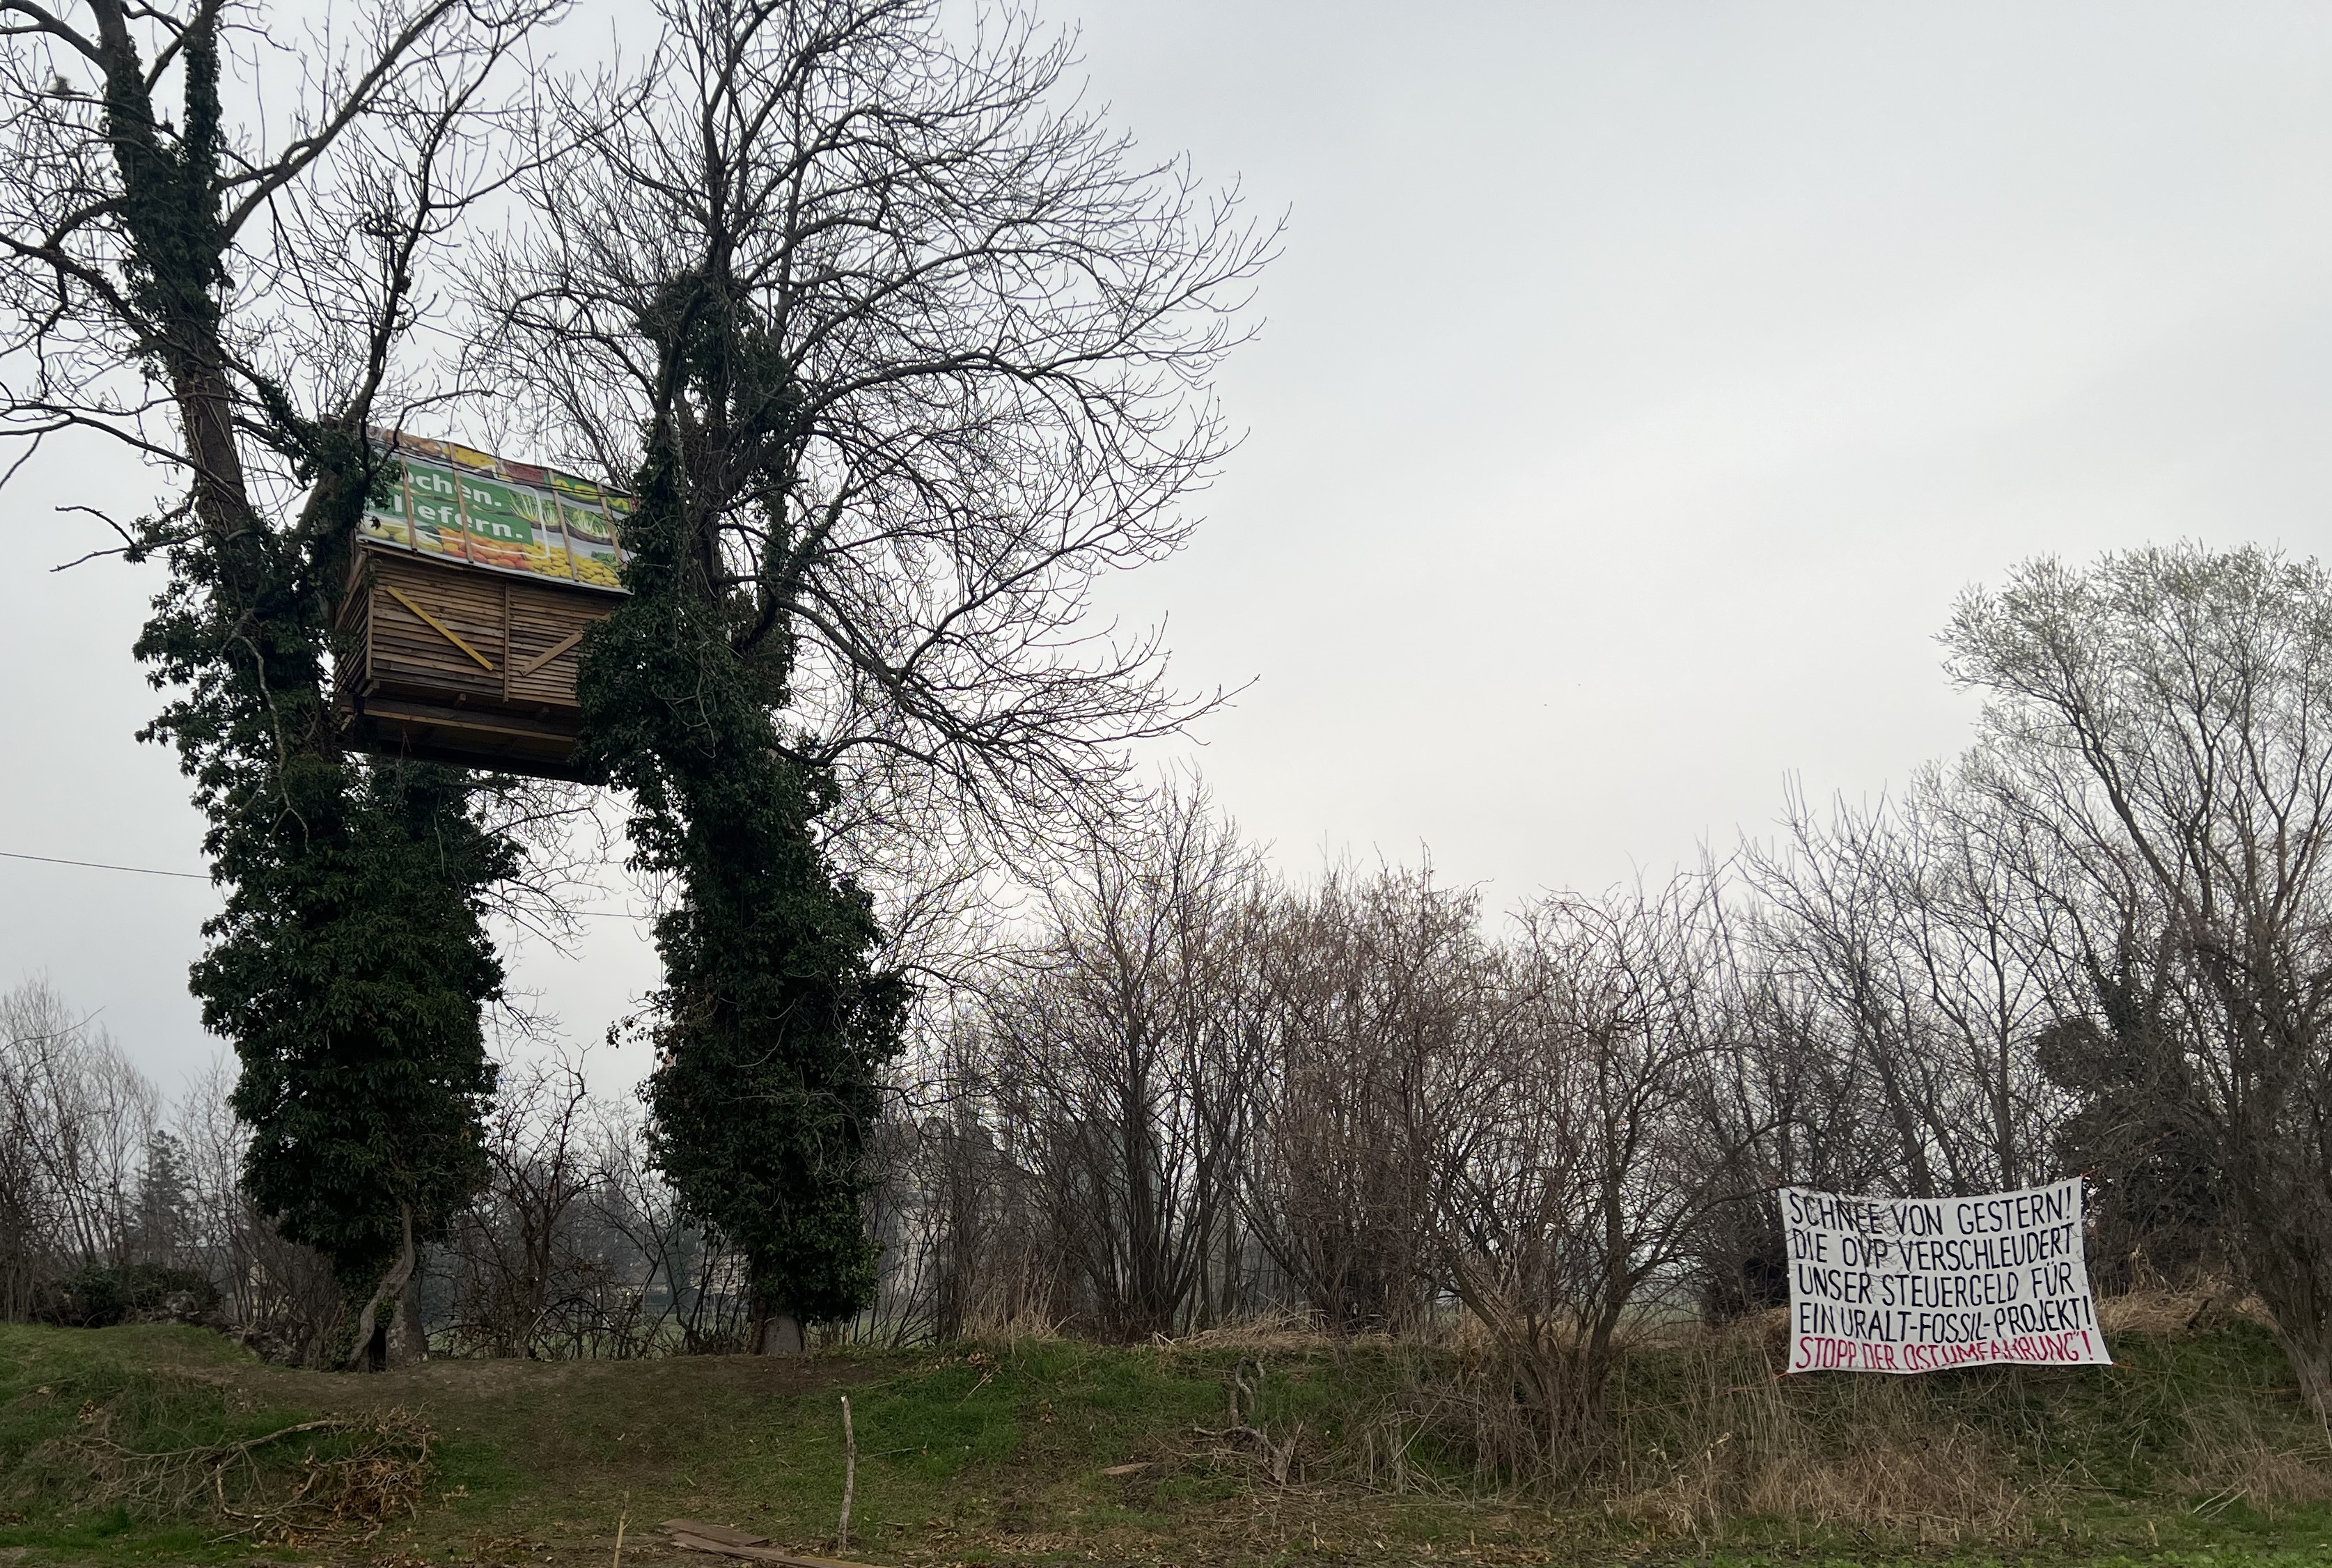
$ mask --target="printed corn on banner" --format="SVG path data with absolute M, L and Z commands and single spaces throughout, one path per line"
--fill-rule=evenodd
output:
M 398 457 L 403 471 L 385 502 L 368 507 L 359 528 L 363 537 L 388 545 L 485 568 L 607 589 L 620 589 L 620 526 L 631 509 L 628 498 L 559 471 L 508 460 L 455 444 L 377 431 L 374 438 Z
M 1896 1200 L 1782 1188 L 1782 1217 L 1790 1263 L 1790 1372 L 1831 1370 L 1910 1373 L 1983 1362 L 2109 1364 L 2085 1268 L 2082 1183 L 2077 1177 L 2048 1187 L 1964 1199 Z

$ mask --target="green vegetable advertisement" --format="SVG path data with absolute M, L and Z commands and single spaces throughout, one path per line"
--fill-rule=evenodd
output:
M 490 569 L 612 590 L 620 590 L 620 525 L 631 508 L 628 498 L 556 470 L 511 461 L 454 444 L 378 431 L 374 437 L 399 457 L 401 472 L 385 501 L 368 507 L 360 525 L 361 537 L 387 545 Z

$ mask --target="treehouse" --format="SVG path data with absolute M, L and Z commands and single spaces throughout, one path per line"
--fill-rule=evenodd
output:
M 444 443 L 382 435 L 401 458 L 403 473 L 387 501 L 368 508 L 358 526 L 350 583 L 343 602 L 336 684 L 343 735 L 363 751 L 545 777 L 569 778 L 580 718 L 576 692 L 579 643 L 590 625 L 609 616 L 621 599 L 619 529 L 629 500 L 581 479 Z

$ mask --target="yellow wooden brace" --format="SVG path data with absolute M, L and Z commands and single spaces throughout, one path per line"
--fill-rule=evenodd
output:
M 393 585 L 382 584 L 387 592 L 415 615 L 466 655 L 489 673 L 495 673 L 496 666 L 459 636 Z
M 521 677 L 532 674 L 579 643 L 584 634 L 580 629 L 565 636 L 539 656 L 518 668 L 516 674 Z

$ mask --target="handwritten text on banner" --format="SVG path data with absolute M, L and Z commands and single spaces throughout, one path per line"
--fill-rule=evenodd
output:
M 1845 1370 L 1909 1373 L 1982 1362 L 2052 1364 L 2111 1362 L 2098 1325 L 2084 1259 L 2081 1182 L 2074 1178 L 2045 1188 L 1963 1199 L 1886 1199 L 1782 1189 L 1782 1215 L 1790 1261 L 1790 1371 Z

